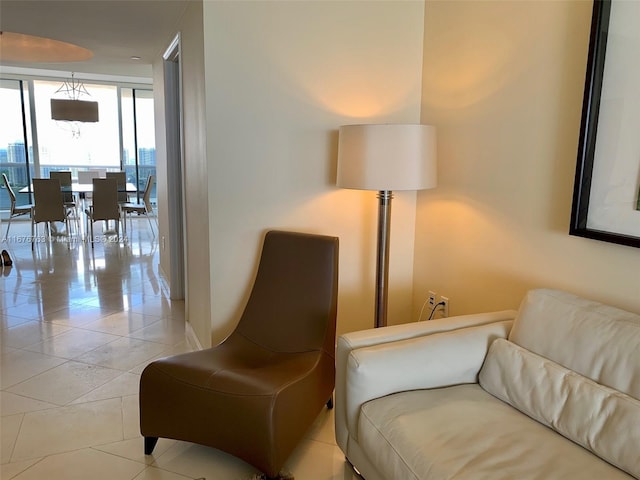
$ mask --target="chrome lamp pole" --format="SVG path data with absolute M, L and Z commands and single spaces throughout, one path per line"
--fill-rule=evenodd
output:
M 376 287 L 375 320 L 375 327 L 387 326 L 388 288 L 389 264 L 390 225 L 391 203 L 394 194 L 388 190 L 380 190 L 377 196 L 379 200 L 378 213 L 377 250 Z

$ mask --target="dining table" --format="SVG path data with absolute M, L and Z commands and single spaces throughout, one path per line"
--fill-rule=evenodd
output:
M 84 211 L 84 198 L 86 194 L 91 194 L 93 191 L 93 183 L 84 183 L 72 182 L 72 185 L 61 185 L 61 193 L 71 193 L 78 194 L 82 200 L 83 204 L 82 210 Z M 136 193 L 139 191 L 135 184 L 127 182 L 124 190 L 119 184 L 118 189 L 119 192 Z M 33 193 L 33 184 L 29 184 L 18 191 L 21 193 Z M 69 232 L 61 232 L 60 235 L 69 235 Z M 54 224 L 52 229 L 57 231 Z M 113 233 L 109 230 L 104 233 Z
M 61 192 L 66 193 L 75 193 L 84 194 L 93 192 L 93 183 L 79 183 L 75 182 L 70 185 L 61 186 Z M 119 185 L 118 192 L 136 193 L 138 189 L 136 185 L 132 183 L 126 183 L 125 189 L 122 189 Z M 26 186 L 19 190 L 19 193 L 33 193 L 33 188 L 32 184 Z

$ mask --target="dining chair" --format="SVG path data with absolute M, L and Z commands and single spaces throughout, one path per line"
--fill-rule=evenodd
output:
M 126 173 L 123 171 L 119 171 L 117 172 L 106 172 L 106 178 L 114 178 L 117 180 L 118 188 L 118 202 L 122 204 L 128 202 L 128 195 L 126 191 Z
M 91 184 L 94 177 L 95 178 L 100 178 L 101 171 L 96 169 L 92 170 L 83 170 L 77 172 L 79 184 Z M 79 195 L 83 202 L 82 206 L 83 210 L 86 208 L 86 202 L 92 199 L 92 193 L 83 193 Z
M 78 230 L 79 226 L 78 205 L 79 202 L 71 191 L 72 181 L 72 176 L 71 171 L 51 171 L 48 176 L 53 179 L 55 178 L 60 181 L 61 188 L 68 187 L 68 191 L 63 192 L 63 201 L 68 211 L 68 214 L 73 214 L 74 221 Z
M 90 223 L 90 241 L 93 249 L 94 245 L 94 222 L 102 220 L 106 221 L 115 219 L 116 235 L 120 237 L 119 225 L 121 218 L 120 206 L 118 202 L 118 189 L 117 180 L 113 178 L 95 178 L 92 180 L 93 188 L 93 201 L 91 206 L 85 209 L 87 223 Z
M 54 179 L 59 179 L 61 187 L 71 187 L 72 183 L 72 178 L 71 171 L 51 171 L 49 174 L 49 178 Z M 63 192 L 64 203 L 73 202 L 73 196 L 71 192 Z
M 84 184 L 88 184 L 92 183 L 92 179 L 95 178 L 100 178 L 100 173 L 102 173 L 98 170 L 82 170 L 77 172 L 78 176 L 78 183 Z
M 265 237 L 255 281 L 243 313 L 235 330 L 218 346 L 194 352 L 167 357 L 151 362 L 141 374 L 139 394 L 140 426 L 146 454 L 150 456 L 159 437 L 188 441 L 219 449 L 245 460 L 271 478 L 275 478 L 291 453 L 304 437 L 324 406 L 331 408 L 335 377 L 335 344 L 338 279 L 338 238 L 293 232 L 269 231 Z
M 35 205 L 33 209 L 31 227 L 32 249 L 33 251 L 36 231 L 38 223 L 47 222 L 49 225 L 49 239 L 51 236 L 50 222 L 62 222 L 66 224 L 67 232 L 70 241 L 71 235 L 71 231 L 67 209 L 64 204 L 60 181 L 57 179 L 33 179 L 33 180 L 33 185 Z
M 124 224 L 124 228 L 126 229 L 127 214 L 129 214 L 131 228 L 133 228 L 131 214 L 135 213 L 141 215 L 145 215 L 148 219 L 152 233 L 155 239 L 155 233 L 151 217 L 153 213 L 153 207 L 150 200 L 151 191 L 155 180 L 155 175 L 149 175 L 146 184 L 142 199 L 142 203 L 125 203 L 120 206 L 123 214 Z
M 8 221 L 7 229 L 5 235 L 4 240 L 7 240 L 12 218 L 32 213 L 33 204 L 17 205 L 16 200 L 16 196 L 10 184 L 6 174 L 2 173 L 3 181 L 9 195 L 10 199 L 10 215 Z

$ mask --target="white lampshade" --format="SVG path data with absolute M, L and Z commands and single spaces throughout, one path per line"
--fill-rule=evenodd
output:
M 427 125 L 383 124 L 340 126 L 339 135 L 337 179 L 337 186 L 344 188 L 370 190 L 417 190 L 434 188 L 437 184 L 436 143 L 435 127 Z

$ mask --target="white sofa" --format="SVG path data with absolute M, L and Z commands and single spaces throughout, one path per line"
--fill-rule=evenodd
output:
M 341 449 L 366 480 L 466 480 L 553 480 L 596 480 L 640 479 L 640 316 L 555 290 L 535 290 L 528 293 L 518 312 L 508 311 L 463 316 L 351 333 L 338 338 L 336 392 L 336 438 Z

